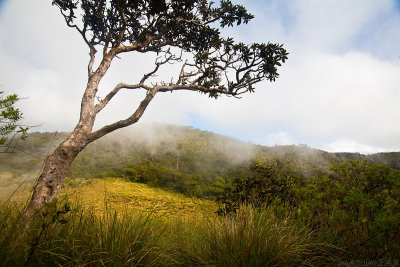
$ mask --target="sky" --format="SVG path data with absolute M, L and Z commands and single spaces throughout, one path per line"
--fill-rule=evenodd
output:
M 147 109 L 140 122 L 155 122 L 184 125 L 225 135 L 244 141 L 267 146 L 301 144 L 331 152 L 358 152 L 367 154 L 388 151 L 400 151 L 400 0 L 251 0 L 232 2 L 244 5 L 255 17 L 248 25 L 222 30 L 223 34 L 245 43 L 262 42 L 282 43 L 289 53 L 289 60 L 279 69 L 280 77 L 273 83 L 266 81 L 257 84 L 255 93 L 243 95 L 242 99 L 225 97 L 215 100 L 194 92 L 179 92 L 158 94 Z M 34 125 L 33 131 L 71 131 L 79 120 L 80 103 L 87 80 L 88 49 L 76 31 L 67 27 L 57 8 L 44 0 L 0 0 L 0 89 L 8 94 L 16 93 L 23 99 L 17 104 L 24 114 L 25 124 Z M 145 55 L 127 54 L 116 60 L 100 85 L 99 93 L 103 96 L 119 82 L 134 83 L 155 66 L 152 59 Z M 144 92 L 128 91 L 123 91 L 99 114 L 95 128 L 129 116 L 144 96 Z M 174 76 L 174 66 L 169 66 L 161 72 L 166 77 Z

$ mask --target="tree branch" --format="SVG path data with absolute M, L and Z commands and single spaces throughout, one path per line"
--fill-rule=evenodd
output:
M 144 84 L 147 79 L 152 76 L 159 70 L 160 66 L 169 62 L 172 60 L 180 60 L 182 56 L 176 57 L 175 55 L 171 54 L 170 50 L 168 50 L 164 52 L 166 54 L 164 60 L 157 62 L 155 67 L 154 70 L 144 75 L 143 76 L 141 80 L 138 84 L 132 84 L 120 83 L 114 87 L 114 89 L 107 94 L 105 98 L 98 103 L 95 107 L 95 112 L 97 113 L 101 111 L 118 92 L 122 89 L 137 89 L 142 88 L 148 90 L 146 91 L 151 91 L 152 89 L 153 88 Z
M 159 92 L 169 92 L 183 90 L 193 91 L 197 91 L 205 93 L 215 93 L 224 94 L 230 96 L 235 96 L 239 94 L 237 94 L 228 90 L 216 87 L 210 87 L 210 88 L 199 85 L 187 84 L 183 84 L 179 85 L 164 85 L 160 86 Z
M 128 89 L 137 89 L 141 87 L 141 84 L 131 85 L 123 83 L 119 83 L 119 84 L 115 86 L 113 90 L 109 92 L 105 98 L 100 101 L 96 106 L 95 104 L 95 112 L 98 113 L 106 106 L 109 102 L 119 91 L 119 90 L 123 88 Z
M 70 15 L 68 15 L 64 14 L 63 10 L 61 9 L 60 8 L 60 12 L 64 18 L 68 27 L 76 29 L 81 35 L 85 42 L 91 49 L 95 47 L 94 46 L 100 43 L 100 42 L 93 43 L 89 42 L 87 38 L 85 32 L 86 34 L 86 25 L 82 31 L 77 25 L 72 23 L 72 19 L 71 19 Z
M 156 39 L 156 36 L 154 35 L 149 35 L 146 40 L 141 43 L 139 43 L 135 42 L 134 44 L 127 46 L 119 46 L 113 49 L 115 52 L 117 54 L 125 52 L 128 52 L 141 49 L 149 45 L 152 41 Z
M 127 23 L 124 11 L 120 9 L 119 11 L 121 15 L 123 23 L 123 26 L 119 32 L 118 37 L 116 43 L 116 47 L 120 46 L 121 43 L 123 39 L 125 31 L 126 31 Z
M 136 110 L 131 116 L 124 120 L 121 120 L 112 124 L 107 125 L 96 131 L 89 134 L 88 140 L 92 141 L 96 140 L 105 135 L 113 131 L 133 124 L 137 122 L 141 117 L 149 104 L 159 90 L 159 86 L 155 86 L 149 90 L 148 91 L 145 98 L 142 100 L 140 104 Z
M 88 77 L 90 77 L 93 73 L 93 66 L 95 59 L 95 55 L 97 51 L 96 50 L 94 47 L 90 47 L 90 58 L 88 66 Z

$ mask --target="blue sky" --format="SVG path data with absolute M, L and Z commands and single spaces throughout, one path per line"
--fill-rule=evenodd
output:
M 275 83 L 263 82 L 257 85 L 256 92 L 245 96 L 240 100 L 225 97 L 215 101 L 203 95 L 187 92 L 158 95 L 146 112 L 141 121 L 171 123 L 190 126 L 223 134 L 262 145 L 289 144 L 303 144 L 330 151 L 350 151 L 366 153 L 400 150 L 400 60 L 400 6 L 397 0 L 255 0 L 251 1 L 233 1 L 244 5 L 257 17 L 247 25 L 222 31 L 244 42 L 281 42 L 290 53 L 288 62 L 279 70 L 281 76 Z M 66 27 L 56 8 L 51 6 L 50 1 L 12 0 L 5 4 L 0 1 L 0 84 L 6 92 L 15 92 L 26 98 L 21 104 L 27 123 L 32 125 L 41 124 L 35 129 L 43 131 L 67 131 L 72 129 L 77 122 L 82 91 L 85 85 L 88 51 L 77 33 Z M 152 69 L 152 60 L 142 55 L 127 55 L 113 64 L 100 89 L 100 93 L 104 94 L 118 82 L 133 82 L 141 76 L 144 69 Z M 97 127 L 128 116 L 144 93 L 122 92 L 99 117 Z M 163 70 L 161 77 L 170 77 L 172 68 Z

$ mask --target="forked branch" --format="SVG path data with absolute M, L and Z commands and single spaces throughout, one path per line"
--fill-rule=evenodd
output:
M 122 83 L 122 82 L 118 84 L 107 94 L 105 98 L 100 101 L 95 107 L 96 113 L 100 112 L 110 101 L 121 89 L 144 89 L 149 92 L 154 90 L 154 86 L 149 86 L 145 84 L 148 78 L 154 76 L 161 66 L 167 63 L 170 63 L 174 61 L 180 61 L 182 56 L 183 55 L 177 56 L 171 53 L 170 49 L 166 49 L 168 50 L 162 52 L 163 56 L 159 56 L 156 61 L 154 69 L 148 73 L 144 74 L 142 78 L 138 84 L 132 84 Z
M 140 104 L 136 110 L 131 116 L 126 119 L 118 121 L 112 124 L 107 125 L 96 131 L 89 134 L 88 140 L 96 140 L 101 137 L 113 131 L 133 124 L 137 122 L 141 117 L 151 101 L 159 90 L 159 86 L 156 86 L 151 89 L 147 91 L 146 97 L 142 100 Z

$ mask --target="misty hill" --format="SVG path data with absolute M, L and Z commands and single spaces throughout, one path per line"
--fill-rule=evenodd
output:
M 254 162 L 264 162 L 279 169 L 282 174 L 296 177 L 320 177 L 330 173 L 329 169 L 335 164 L 351 159 L 368 159 L 380 163 L 385 163 L 394 168 L 400 168 L 400 152 L 372 154 L 368 156 L 356 153 L 330 153 L 305 146 L 282 146 L 266 147 L 243 142 L 224 136 L 209 132 L 181 126 L 158 124 L 138 124 L 133 127 L 115 132 L 89 145 L 75 160 L 68 175 L 70 177 L 98 178 L 111 177 L 125 178 L 134 182 L 145 183 L 155 187 L 166 188 L 192 196 L 207 197 L 212 197 L 221 192 L 233 177 L 240 175 L 248 175 Z M 41 168 L 45 157 L 65 138 L 68 133 L 31 133 L 26 141 L 12 154 L 0 154 L 0 197 L 4 196 L 16 188 L 23 182 L 28 185 L 34 182 Z

